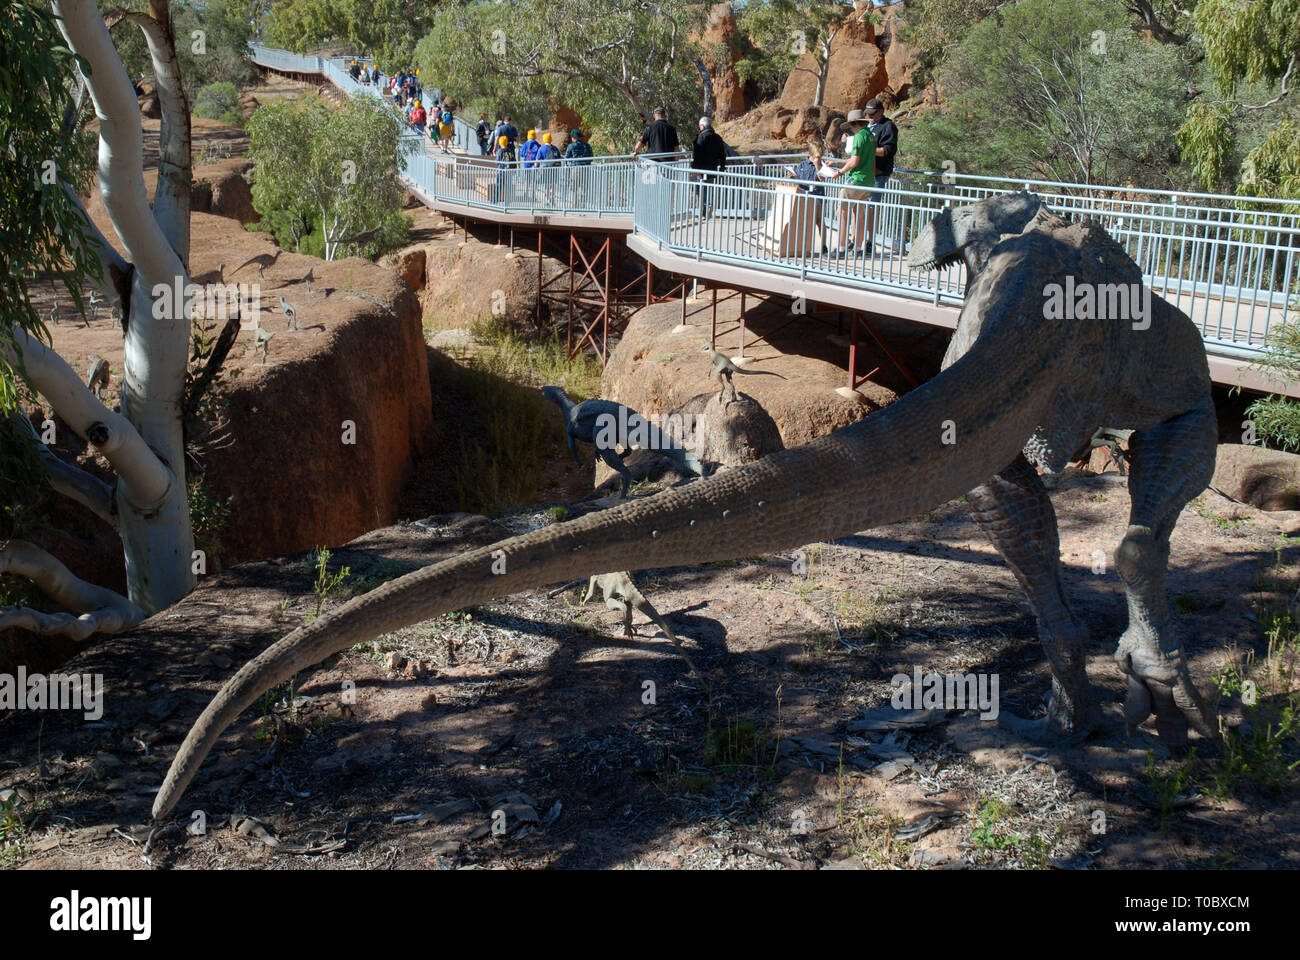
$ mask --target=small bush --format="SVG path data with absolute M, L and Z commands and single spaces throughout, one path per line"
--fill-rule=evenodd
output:
M 194 115 L 199 117 L 218 120 L 236 126 L 242 127 L 244 122 L 243 112 L 239 103 L 237 87 L 232 83 L 223 81 L 209 84 L 201 88 L 195 100 Z

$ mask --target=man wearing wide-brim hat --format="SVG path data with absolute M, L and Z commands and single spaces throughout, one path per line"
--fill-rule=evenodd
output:
M 869 119 L 863 110 L 852 110 L 845 121 L 853 132 L 851 154 L 839 169 L 827 175 L 826 179 L 846 178 L 847 184 L 840 193 L 841 201 L 839 224 L 840 247 L 829 252 L 831 256 L 846 256 L 856 249 L 865 254 L 871 254 L 871 242 L 865 237 L 867 221 L 867 205 L 874 185 L 875 141 L 868 127 Z M 856 213 L 855 237 L 846 243 L 850 213 Z

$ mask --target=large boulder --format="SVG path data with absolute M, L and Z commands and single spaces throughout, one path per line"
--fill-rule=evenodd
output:
M 161 119 L 161 108 L 158 94 L 153 83 L 149 81 L 141 81 L 137 86 L 138 93 L 137 98 L 142 117 L 149 119 Z
M 470 238 L 453 248 L 430 246 L 426 250 L 425 285 L 422 297 L 425 314 L 436 318 L 440 327 L 468 328 L 478 321 L 495 316 L 510 325 L 526 325 L 536 322 L 538 275 L 534 236 L 520 241 L 532 249 L 511 253 L 506 243 L 497 245 Z M 543 258 L 543 283 L 555 278 L 568 268 L 546 253 Z M 543 309 L 552 310 L 548 302 Z
M 276 252 L 274 245 L 227 220 L 195 214 L 194 270 L 200 273 L 226 263 L 225 281 L 258 285 L 262 309 L 259 323 L 273 331 L 266 364 L 254 349 L 254 329 L 244 329 L 232 353 L 222 391 L 229 434 L 238 440 L 225 448 L 218 444 L 208 458 L 207 480 L 213 497 L 232 497 L 232 523 L 220 534 L 224 564 L 341 543 L 395 520 L 401 493 L 428 447 L 433 427 L 429 377 L 419 301 L 394 273 L 358 257 L 332 262 L 282 251 L 259 281 L 256 265 L 239 266 L 256 254 Z M 277 305 L 281 296 L 295 307 L 300 330 L 288 330 Z M 310 271 L 315 278 L 309 289 L 301 280 Z
M 871 24 L 869 16 L 875 7 L 859 0 L 852 15 L 832 42 L 823 105 L 843 113 L 862 108 L 869 98 L 880 97 L 890 106 L 905 98 L 910 88 L 913 54 L 897 37 L 902 4 L 893 4 L 878 12 L 882 18 L 880 24 Z M 816 93 L 816 62 L 812 54 L 807 54 L 788 78 L 780 96 L 781 105 L 791 108 L 813 105 Z
M 1212 485 L 1223 494 L 1266 511 L 1288 511 L 1300 508 L 1300 455 L 1266 449 L 1258 446 L 1238 444 L 1223 444 L 1218 447 L 1216 465 Z
M 745 367 L 786 377 L 737 374 L 734 378 L 741 402 L 723 405 L 709 355 L 700 348 L 709 338 L 708 310 L 688 319 L 689 327 L 680 328 L 681 306 L 667 302 L 638 311 L 631 319 L 603 374 L 601 396 L 624 404 L 650 418 L 675 425 L 675 414 L 703 428 L 703 433 L 687 434 L 688 448 L 700 452 L 706 461 L 737 465 L 781 449 L 797 446 L 858 420 L 897 399 L 892 391 L 873 383 L 862 384 L 860 400 L 845 399 L 835 391 L 844 385 L 845 371 L 830 358 L 843 356 L 839 347 L 823 338 L 820 327 L 812 317 L 773 336 L 776 347 L 763 344 L 746 352 L 761 359 Z M 733 327 L 738 310 L 734 300 L 718 305 L 719 328 Z M 753 309 L 749 316 L 749 338 L 780 322 L 780 318 L 760 318 Z M 730 333 L 717 344 L 721 352 L 734 353 L 734 335 Z

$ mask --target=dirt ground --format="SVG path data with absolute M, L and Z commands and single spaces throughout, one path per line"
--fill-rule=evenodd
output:
M 1107 719 L 1104 731 L 1078 747 L 1029 742 L 1004 728 L 1005 715 L 1032 716 L 1040 706 L 1048 676 L 1029 612 L 1011 575 L 956 501 L 915 519 L 806 550 L 808 573 L 792 574 L 792 556 L 766 555 L 732 563 L 642 572 L 639 585 L 687 645 L 705 680 L 692 679 L 666 639 L 638 615 L 635 638 L 621 638 L 617 614 L 595 604 L 579 608 L 580 587 L 523 594 L 404 629 L 300 674 L 294 687 L 248 711 L 219 743 L 170 826 L 155 837 L 147 862 L 176 868 L 541 867 L 661 868 L 978 867 L 1296 867 L 1300 798 L 1242 791 L 1225 800 L 1196 788 L 1198 773 L 1164 809 L 1148 767 L 1176 768 L 1148 725 L 1127 740 L 1117 711 L 1124 687 L 1111 655 L 1126 612 L 1115 572 L 1093 573 L 1093 551 L 1110 552 L 1124 529 L 1128 504 L 1123 476 L 1065 477 L 1053 495 L 1060 518 L 1067 587 L 1092 628 L 1089 672 Z M 250 656 L 308 618 L 318 605 L 305 557 L 242 565 L 208 581 L 186 601 L 137 630 L 83 653 L 65 671 L 103 674 L 108 700 L 102 720 L 15 712 L 0 720 L 0 787 L 17 790 L 26 819 L 9 858 L 27 868 L 142 868 L 150 801 L 183 734 L 219 683 Z M 1251 602 L 1271 599 L 1260 588 L 1297 559 L 1268 529 L 1220 519 L 1210 493 L 1184 512 L 1174 536 L 1170 578 L 1196 679 L 1205 690 L 1224 665 L 1261 646 Z M 335 552 L 329 569 L 347 564 L 351 574 L 325 608 L 416 566 L 551 520 L 541 512 L 498 522 L 452 514 L 377 531 Z M 1003 722 L 982 721 L 971 711 L 923 713 L 904 729 L 872 728 L 889 710 L 891 676 L 916 669 L 998 675 Z M 345 681 L 355 685 L 355 706 L 345 704 Z M 573 504 L 570 516 L 607 503 Z

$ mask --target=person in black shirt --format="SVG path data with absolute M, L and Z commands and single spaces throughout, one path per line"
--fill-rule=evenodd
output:
M 867 208 L 866 235 L 869 241 L 873 234 L 875 206 L 880 202 L 882 190 L 887 184 L 892 175 L 898 143 L 898 133 L 894 122 L 885 116 L 882 102 L 878 99 L 870 99 L 864 108 L 868 119 L 869 128 L 875 140 L 876 146 L 874 189 L 869 195 Z
M 654 161 L 663 162 L 673 160 L 680 152 L 680 141 L 675 127 L 666 120 L 666 108 L 661 107 L 654 110 L 654 120 L 645 130 L 633 151 L 633 155 L 639 155 L 644 149 Z
M 707 218 L 709 214 L 711 190 L 708 185 L 716 179 L 716 172 L 723 170 L 726 166 L 727 154 L 727 145 L 712 127 L 710 118 L 702 117 L 699 122 L 700 131 L 693 145 L 691 168 L 697 171 L 700 182 L 698 188 L 702 217 Z

